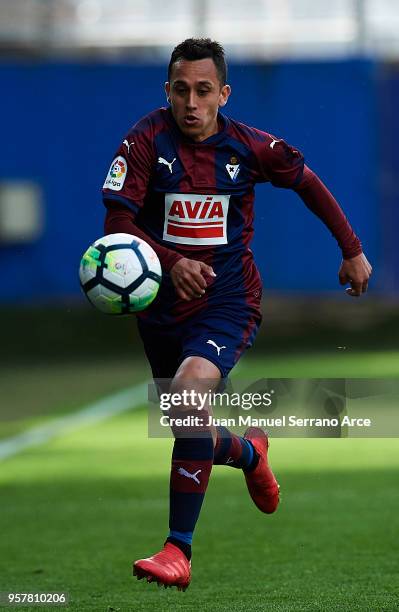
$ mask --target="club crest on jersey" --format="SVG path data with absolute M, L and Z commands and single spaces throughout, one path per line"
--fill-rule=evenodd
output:
M 165 215 L 163 239 L 167 241 L 181 244 L 202 245 L 215 245 L 227 243 L 227 219 L 230 195 L 177 194 L 165 194 Z
M 239 161 L 237 157 L 233 155 L 230 159 L 230 163 L 226 164 L 226 169 L 229 175 L 233 182 L 235 182 L 237 178 L 240 168 L 240 166 Z
M 103 188 L 110 189 L 116 191 L 120 191 L 122 188 L 126 177 L 127 171 L 127 163 L 124 157 L 118 155 L 113 161 L 110 167 L 108 174 L 104 183 Z

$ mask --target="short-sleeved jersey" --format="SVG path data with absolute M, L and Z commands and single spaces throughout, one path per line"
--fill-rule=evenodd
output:
M 116 153 L 103 187 L 103 198 L 108 207 L 114 202 L 125 205 L 135 214 L 134 223 L 157 243 L 186 257 L 203 261 L 212 266 L 217 276 L 211 280 L 205 297 L 187 302 L 178 299 L 168 275 L 164 275 L 162 287 L 158 297 L 141 316 L 154 323 L 169 324 L 193 315 L 204 308 L 231 303 L 244 305 L 249 311 L 259 312 L 261 289 L 261 282 L 249 247 L 253 232 L 254 210 L 254 188 L 256 183 L 269 181 L 277 187 L 293 188 L 300 183 L 303 174 L 304 160 L 302 154 L 281 139 L 218 114 L 219 132 L 199 143 L 184 136 L 173 119 L 170 109 L 161 108 L 144 117 L 129 132 Z

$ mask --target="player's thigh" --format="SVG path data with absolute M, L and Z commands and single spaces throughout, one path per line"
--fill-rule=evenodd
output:
M 231 370 L 246 350 L 251 347 L 258 331 L 260 323 L 260 317 L 250 312 L 235 311 L 226 309 L 212 312 L 207 311 L 203 316 L 196 319 L 184 335 L 182 339 L 182 351 L 181 360 L 182 364 L 189 357 L 197 356 L 206 359 L 217 367 L 222 378 L 226 378 Z
M 148 325 L 138 319 L 138 330 L 143 343 L 144 349 L 151 368 L 154 379 L 172 379 L 174 376 L 181 362 L 182 346 L 180 335 L 177 329 L 163 329 Z

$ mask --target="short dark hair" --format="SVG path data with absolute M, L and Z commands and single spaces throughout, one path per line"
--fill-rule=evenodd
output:
M 227 66 L 225 58 L 225 53 L 223 48 L 219 43 L 208 38 L 190 38 L 185 40 L 175 47 L 172 53 L 168 68 L 168 80 L 170 81 L 171 72 L 173 64 L 182 59 L 190 61 L 194 61 L 208 58 L 212 59 L 215 65 L 221 85 L 225 85 L 227 80 Z

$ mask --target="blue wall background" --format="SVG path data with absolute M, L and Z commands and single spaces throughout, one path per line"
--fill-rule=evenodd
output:
M 103 234 L 103 211 L 100 190 L 114 152 L 130 125 L 147 112 L 165 103 L 163 91 L 165 67 L 99 63 L 23 63 L 16 61 L 0 64 L 0 77 L 3 84 L 0 109 L 3 118 L 0 154 L 0 180 L 26 179 L 36 181 L 43 190 L 45 209 L 45 232 L 37 243 L 21 246 L 0 245 L 0 259 L 7 281 L 0 284 L 0 301 L 30 301 L 79 295 L 77 270 L 81 254 L 92 241 Z M 387 220 L 381 212 L 381 165 L 392 163 L 388 146 L 385 157 L 381 155 L 380 113 L 390 111 L 381 90 L 392 87 L 390 79 L 379 79 L 381 68 L 371 61 L 343 61 L 339 62 L 230 65 L 230 79 L 233 91 L 226 114 L 282 137 L 302 150 L 308 163 L 326 183 L 343 206 L 375 267 L 387 272 L 376 277 L 375 288 L 384 290 L 384 279 L 390 279 L 390 290 L 397 289 L 399 280 L 392 274 L 397 256 L 383 248 L 383 223 L 393 223 L 392 214 Z M 257 191 L 255 253 L 267 289 L 308 292 L 336 290 L 340 253 L 328 230 L 311 214 L 294 193 L 262 184 Z

